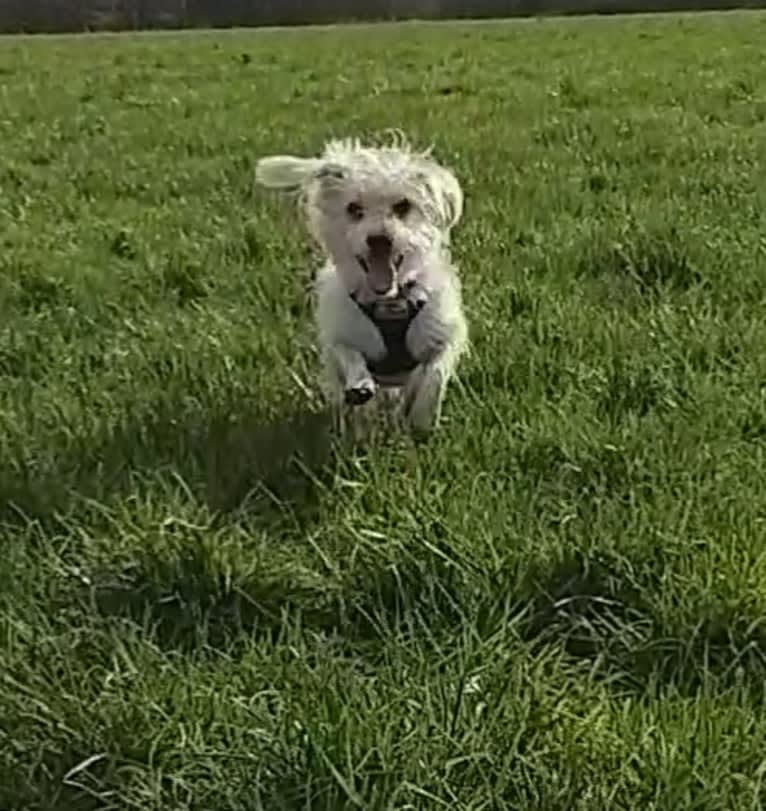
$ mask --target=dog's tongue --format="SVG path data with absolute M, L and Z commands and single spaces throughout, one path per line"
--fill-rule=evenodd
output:
M 394 272 L 391 254 L 389 251 L 371 251 L 368 258 L 368 263 L 369 269 L 368 276 L 370 285 L 375 292 L 380 293 L 388 293 L 393 285 L 394 279 Z

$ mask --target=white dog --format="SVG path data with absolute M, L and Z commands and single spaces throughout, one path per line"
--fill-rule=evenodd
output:
M 462 306 L 460 283 L 450 259 L 449 236 L 462 214 L 463 195 L 456 177 L 425 153 L 417 153 L 400 141 L 386 146 L 365 146 L 354 140 L 329 141 L 320 158 L 266 157 L 257 163 L 256 180 L 265 187 L 299 192 L 312 233 L 328 258 L 316 281 L 316 317 L 329 394 L 343 425 L 343 415 L 373 400 L 380 389 L 391 390 L 412 430 L 427 433 L 438 421 L 446 386 L 468 344 L 468 329 Z

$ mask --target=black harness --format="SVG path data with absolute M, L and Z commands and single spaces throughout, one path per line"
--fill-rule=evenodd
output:
M 418 365 L 418 361 L 412 356 L 406 343 L 406 335 L 413 320 L 424 306 L 424 302 L 413 302 L 403 298 L 399 298 L 388 301 L 380 301 L 363 305 L 354 299 L 355 303 L 377 328 L 383 340 L 387 353 L 378 361 L 368 360 L 368 367 L 373 376 L 394 377 L 411 371 Z

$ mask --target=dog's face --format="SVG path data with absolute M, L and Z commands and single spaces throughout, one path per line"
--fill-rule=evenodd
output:
M 367 298 L 394 297 L 401 290 L 421 281 L 433 259 L 448 241 L 451 228 L 459 221 L 462 211 L 462 192 L 454 175 L 426 156 L 401 147 L 365 148 L 354 142 L 331 142 L 320 159 L 267 158 L 259 164 L 259 180 L 266 185 L 288 188 L 302 188 L 311 231 L 330 256 L 349 291 Z

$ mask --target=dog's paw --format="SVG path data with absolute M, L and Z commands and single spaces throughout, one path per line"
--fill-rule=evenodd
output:
M 371 400 L 375 393 L 375 385 L 373 381 L 363 381 L 353 388 L 346 389 L 345 394 L 345 401 L 348 405 L 355 406 L 361 406 Z

